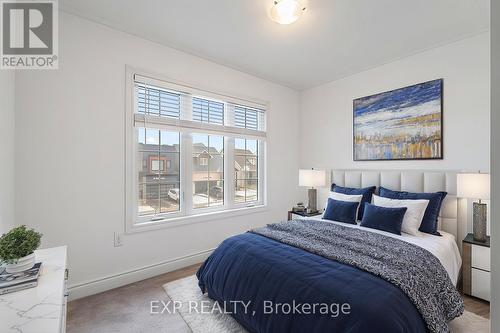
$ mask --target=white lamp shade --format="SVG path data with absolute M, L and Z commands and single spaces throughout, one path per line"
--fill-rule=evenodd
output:
M 320 187 L 325 186 L 325 175 L 326 175 L 324 170 L 303 169 L 299 169 L 299 186 L 310 187 Z
M 474 173 L 468 173 L 466 174 L 457 174 L 457 196 L 462 198 L 481 199 L 487 200 L 490 199 L 490 174 Z

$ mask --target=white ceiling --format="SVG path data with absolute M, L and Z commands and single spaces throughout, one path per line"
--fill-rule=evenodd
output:
M 308 0 L 308 8 L 300 20 L 287 26 L 277 24 L 268 19 L 268 12 L 273 0 L 60 0 L 60 6 L 62 10 L 115 28 L 204 58 L 296 89 L 301 90 L 334 80 L 425 50 L 489 30 L 489 0 Z

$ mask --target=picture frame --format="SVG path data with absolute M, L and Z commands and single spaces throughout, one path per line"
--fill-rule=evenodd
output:
M 353 161 L 419 160 L 443 160 L 443 79 L 437 79 L 359 98 L 353 100 Z

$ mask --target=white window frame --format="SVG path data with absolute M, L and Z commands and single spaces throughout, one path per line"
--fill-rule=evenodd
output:
M 181 119 L 168 119 L 165 126 L 165 118 L 155 124 L 153 116 L 153 123 L 147 121 L 151 128 L 176 132 L 180 132 L 180 210 L 175 212 L 160 214 L 153 219 L 149 216 L 139 217 L 137 212 L 138 188 L 136 157 L 137 151 L 136 121 L 141 119 L 141 115 L 137 116 L 135 112 L 136 102 L 134 77 L 138 75 L 148 78 L 158 86 L 177 91 L 182 91 L 190 93 L 194 96 L 232 103 L 265 110 L 265 125 L 269 129 L 269 110 L 268 103 L 253 99 L 236 97 L 232 94 L 216 92 L 169 79 L 163 75 L 135 68 L 127 65 L 126 69 L 125 134 L 125 232 L 129 233 L 146 231 L 237 216 L 266 211 L 268 206 L 267 185 L 267 147 L 266 132 L 262 132 L 184 120 L 181 111 Z M 197 209 L 192 206 L 192 138 L 191 134 L 196 132 L 205 134 L 220 135 L 224 136 L 224 205 Z M 235 179 L 234 174 L 234 141 L 235 137 L 259 140 L 258 169 L 258 202 L 234 203 L 234 197 Z

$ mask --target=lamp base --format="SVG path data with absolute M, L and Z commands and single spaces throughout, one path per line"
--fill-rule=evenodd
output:
M 317 208 L 317 190 L 313 188 L 309 189 L 308 190 L 308 202 L 307 213 L 315 213 L 318 211 Z
M 473 202 L 473 238 L 475 241 L 486 242 L 486 229 L 487 209 L 487 205 L 483 203 Z

